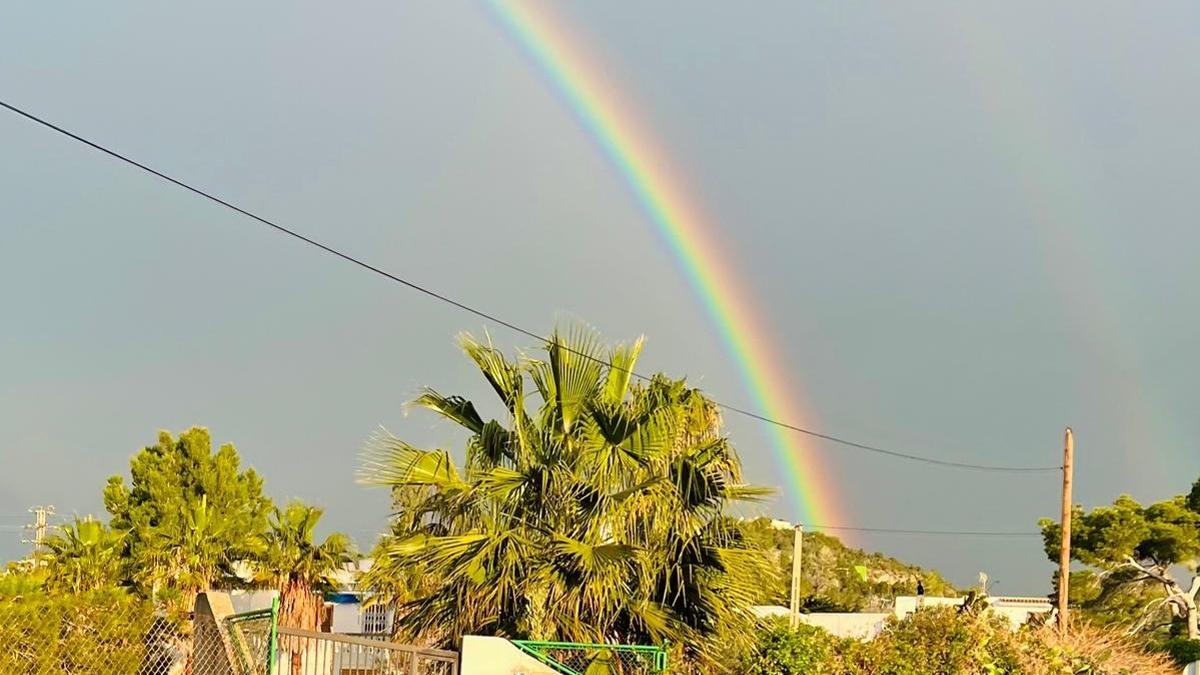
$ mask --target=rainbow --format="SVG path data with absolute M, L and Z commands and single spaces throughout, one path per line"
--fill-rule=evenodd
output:
M 493 0 L 487 3 L 494 17 L 542 73 L 614 167 L 677 260 L 739 370 L 758 414 L 796 424 L 803 422 L 802 408 L 778 365 L 786 362 L 772 341 L 766 322 L 755 309 L 754 297 L 740 281 L 741 276 L 721 253 L 723 248 L 707 228 L 696 201 L 687 192 L 651 136 L 637 125 L 626 94 L 609 83 L 602 68 L 583 51 L 578 33 L 543 6 L 512 0 Z M 831 480 L 812 450 L 801 443 L 799 434 L 774 425 L 766 425 L 777 460 L 786 474 L 785 496 L 791 499 L 796 517 L 807 523 L 837 523 Z

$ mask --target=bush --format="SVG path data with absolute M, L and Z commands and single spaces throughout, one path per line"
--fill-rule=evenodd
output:
M 825 675 L 965 675 L 1176 675 L 1179 671 L 1163 653 L 1150 653 L 1120 632 L 1078 623 L 1063 637 L 1053 626 L 1027 627 L 1014 632 L 1006 620 L 985 611 L 961 611 L 953 606 L 924 609 L 901 620 L 891 619 L 883 632 L 871 642 L 834 638 L 818 628 L 803 626 L 795 632 L 778 623 L 763 628 L 752 651 L 742 658 L 740 672 L 749 675 L 791 675 L 801 673 L 819 673 Z M 1185 649 L 1195 647 L 1180 640 L 1176 648 L 1186 658 Z
M 759 634 L 757 642 L 748 654 L 743 657 L 739 672 L 749 675 L 797 675 L 819 672 L 828 662 L 836 639 L 821 629 L 802 624 L 793 632 L 785 621 L 768 624 Z
M 1181 667 L 1200 660 L 1200 640 L 1195 640 L 1184 637 L 1175 637 L 1167 640 L 1163 645 L 1163 650 Z
M 157 623 L 154 613 L 149 605 L 120 590 L 111 590 L 80 595 L 58 596 L 32 594 L 22 597 L 0 599 L 0 673 L 70 673 L 74 675 L 107 675 L 111 673 L 134 673 L 147 662 L 152 645 L 145 639 Z
M 1178 675 L 1179 670 L 1165 654 L 1148 652 L 1140 644 L 1122 631 L 1076 622 L 1065 635 L 1061 635 L 1054 625 L 1023 631 L 1022 636 L 1027 649 L 1022 673 L 1028 672 L 1032 675 L 1056 675 L 1060 673 L 1084 673 L 1088 675 Z
M 1015 636 L 1003 618 L 983 613 L 961 613 L 954 607 L 936 607 L 920 611 L 902 620 L 893 619 L 878 637 L 868 642 L 850 641 L 844 644 L 829 672 L 844 675 L 863 673 L 886 673 L 896 675 L 957 675 L 961 673 L 983 673 L 994 674 L 1019 672 L 1020 651 L 1015 643 Z

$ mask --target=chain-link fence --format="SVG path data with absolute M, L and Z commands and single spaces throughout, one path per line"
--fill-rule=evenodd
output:
M 639 645 L 610 645 L 524 641 L 512 641 L 516 646 L 564 675 L 647 675 L 665 673 L 667 666 L 667 652 L 659 647 Z
M 244 675 L 274 675 L 278 670 L 275 666 L 278 657 L 277 614 L 277 605 L 270 609 L 232 615 L 219 622 L 215 621 L 208 625 L 218 628 L 223 634 L 217 636 L 227 649 L 227 655 L 231 652 L 230 664 L 232 672 Z M 198 622 L 198 627 L 202 627 L 204 622 Z M 204 640 L 198 640 L 197 645 L 202 644 Z
M 21 597 L 0 599 L 0 675 L 268 675 L 273 616 L 271 610 L 217 619 L 210 613 L 192 618 L 190 613 L 166 611 L 127 593 L 117 590 L 83 594 L 33 594 Z
M 0 599 L 0 675 L 458 675 L 459 662 L 457 653 L 394 643 L 378 638 L 357 637 L 279 627 L 277 605 L 265 610 L 234 614 L 227 596 L 216 594 L 198 596 L 194 612 L 170 613 L 128 593 L 117 590 L 79 595 L 38 593 L 23 597 Z

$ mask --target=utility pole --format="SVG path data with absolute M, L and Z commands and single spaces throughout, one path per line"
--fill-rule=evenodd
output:
M 1061 524 L 1060 563 L 1058 586 L 1058 620 L 1060 632 L 1065 633 L 1068 629 L 1068 597 L 1071 550 L 1072 489 L 1074 448 L 1073 431 L 1068 426 L 1065 431 L 1063 463 L 1062 468 L 1063 476 Z
M 802 570 L 803 524 L 797 524 L 794 528 L 794 537 L 790 605 L 790 625 L 793 631 L 798 628 L 799 622 L 800 587 Z
M 49 517 L 54 515 L 55 507 L 49 504 L 48 506 L 35 506 L 30 508 L 29 512 L 33 514 L 34 520 L 32 524 L 24 526 L 26 530 L 32 532 L 32 539 L 26 539 L 22 541 L 28 543 L 32 545 L 32 552 L 30 558 L 30 562 L 35 562 L 42 546 L 45 542 Z

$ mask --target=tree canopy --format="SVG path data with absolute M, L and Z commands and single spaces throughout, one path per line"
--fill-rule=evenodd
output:
M 1200 590 L 1200 577 L 1196 577 L 1196 561 L 1200 554 L 1200 514 L 1193 508 L 1200 504 L 1195 485 L 1191 495 L 1180 495 L 1144 507 L 1127 494 L 1117 498 L 1112 504 L 1087 511 L 1077 506 L 1073 508 L 1071 541 L 1072 557 L 1090 568 L 1072 573 L 1070 589 L 1072 601 L 1095 619 L 1103 622 L 1129 624 L 1134 631 L 1162 631 L 1167 629 L 1174 618 L 1181 619 L 1189 637 L 1197 637 L 1196 595 Z M 1056 561 L 1062 535 L 1060 523 L 1046 519 L 1040 520 L 1047 556 Z M 1179 567 L 1190 571 L 1192 579 L 1187 583 L 1176 580 L 1175 573 Z
M 126 572 L 122 554 L 124 538 L 121 532 L 115 531 L 101 522 L 90 518 L 83 519 L 76 518 L 74 522 L 63 527 L 60 532 L 47 538 L 44 544 L 46 551 L 44 558 L 47 590 L 71 593 L 81 593 L 117 587 Z
M 335 575 L 352 561 L 353 548 L 348 537 L 340 533 L 333 533 L 320 542 L 316 540 L 315 531 L 323 513 L 322 509 L 293 500 L 283 509 L 275 508 L 272 513 L 269 531 L 266 535 L 265 552 L 258 564 L 258 581 L 278 589 L 281 597 L 281 623 L 286 626 L 312 630 L 319 630 L 324 591 L 336 590 Z
M 208 429 L 196 427 L 182 433 L 177 440 L 167 432 L 160 432 L 158 443 L 142 450 L 131 461 L 131 480 L 128 486 L 120 476 L 110 478 L 103 494 L 113 529 L 125 533 L 125 556 L 134 562 L 132 581 L 153 596 L 163 589 L 187 593 L 207 590 L 223 579 L 231 578 L 234 564 L 260 555 L 271 502 L 262 492 L 262 481 L 253 469 L 242 469 L 237 451 L 232 444 L 224 444 L 214 453 Z
M 392 536 L 380 545 L 365 583 L 388 601 L 402 580 L 417 571 L 427 584 L 400 605 L 399 626 L 411 636 L 448 640 L 467 633 L 588 642 L 659 642 L 666 639 L 715 654 L 752 634 L 749 606 L 773 571 L 764 554 L 747 542 L 741 522 L 726 515 L 730 505 L 762 496 L 768 491 L 742 484 L 740 461 L 721 431 L 718 408 L 700 392 L 666 376 L 635 382 L 631 376 L 642 342 L 605 349 L 590 331 L 576 330 L 567 335 L 556 332 L 543 357 L 510 360 L 489 343 L 462 335 L 461 346 L 494 392 L 506 420 L 486 420 L 472 401 L 428 390 L 415 401 L 466 429 L 465 463 L 460 470 L 449 451 L 420 449 L 384 432 L 368 450 L 364 481 L 392 488 L 397 507 Z

